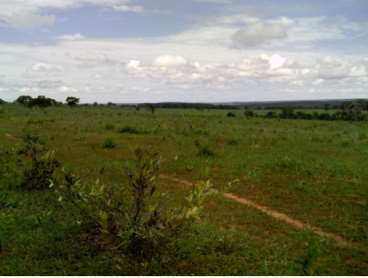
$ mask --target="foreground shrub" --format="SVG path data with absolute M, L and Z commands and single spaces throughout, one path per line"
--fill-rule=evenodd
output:
M 158 155 L 136 150 L 136 159 L 132 165 L 126 169 L 126 181 L 119 185 L 106 186 L 98 181 L 93 184 L 83 184 L 79 178 L 69 173 L 65 173 L 65 181 L 56 187 L 60 202 L 65 206 L 71 205 L 79 212 L 75 220 L 88 226 L 90 232 L 96 232 L 99 242 L 105 246 L 130 254 L 131 256 L 148 259 L 155 257 L 161 259 L 165 257 L 176 238 L 190 228 L 192 224 L 198 220 L 205 200 L 209 195 L 215 193 L 210 182 L 201 183 L 192 189 L 184 201 L 182 207 L 169 207 L 164 195 L 158 192 L 157 187 L 160 160 Z
M 55 156 L 55 152 L 50 150 L 45 146 L 40 143 L 40 139 L 36 136 L 26 135 L 24 138 L 25 146 L 21 149 L 19 153 L 24 155 L 27 160 L 30 160 L 30 167 L 25 169 L 23 175 L 22 180 L 20 185 L 22 189 L 30 191 L 35 190 L 43 190 L 48 189 L 53 179 L 54 173 L 60 165 Z

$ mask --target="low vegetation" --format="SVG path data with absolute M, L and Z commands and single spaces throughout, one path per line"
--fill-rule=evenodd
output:
M 1 107 L 5 116 L 0 118 L 0 275 L 272 275 L 363 275 L 368 272 L 367 255 L 367 227 L 368 189 L 365 182 L 368 178 L 366 152 L 368 133 L 367 121 L 343 120 L 306 120 L 292 117 L 301 111 L 308 114 L 337 113 L 345 110 L 271 110 L 175 109 L 155 108 L 154 117 L 149 109 L 137 110 L 133 107 L 76 105 L 73 109 L 65 105 L 31 109 L 18 104 L 7 104 Z M 349 244 L 341 245 L 335 240 L 307 230 L 301 230 L 252 208 L 222 197 L 224 191 L 270 208 L 344 239 Z M 230 187 L 226 186 L 232 180 L 238 180 Z M 234 113 L 236 117 L 227 117 L 227 113 Z

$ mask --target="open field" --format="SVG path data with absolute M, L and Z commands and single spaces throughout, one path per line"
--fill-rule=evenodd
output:
M 123 256 L 88 245 L 79 235 L 79 231 L 65 211 L 59 210 L 50 215 L 44 215 L 52 205 L 52 192 L 24 192 L 9 185 L 9 181 L 0 177 L 0 189 L 14 205 L 0 209 L 0 275 L 17 274 L 61 274 L 144 274 L 301 275 L 305 274 L 328 275 L 368 275 L 368 122 L 286 120 L 244 117 L 242 110 L 231 110 L 237 117 L 226 117 L 229 110 L 157 109 L 153 115 L 150 111 L 115 107 L 57 107 L 41 109 L 30 109 L 15 105 L 3 105 L 0 116 L 0 147 L 7 149 L 20 144 L 23 133 L 38 134 L 56 153 L 57 159 L 85 180 L 91 182 L 100 179 L 107 185 L 123 179 L 122 168 L 125 160 L 132 158 L 136 147 L 151 148 L 162 156 L 161 174 L 168 178 L 161 179 L 161 190 L 167 192 L 174 204 L 188 188 L 188 183 L 210 179 L 216 187 L 222 188 L 230 181 L 239 180 L 227 192 L 257 204 L 252 206 L 218 195 L 207 201 L 201 225 L 179 243 L 176 262 L 157 265 L 153 262 L 137 263 L 128 256 Z M 306 225 L 304 229 L 262 211 L 262 206 Z M 102 148 L 107 138 L 115 144 L 113 148 Z M 331 236 L 325 236 L 307 227 L 315 227 Z M 116 258 L 122 261 L 117 269 L 112 266 Z

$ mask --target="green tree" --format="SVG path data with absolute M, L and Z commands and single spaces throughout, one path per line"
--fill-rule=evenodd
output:
M 79 98 L 73 97 L 67 97 L 66 100 L 67 105 L 71 107 L 74 107 L 78 105 L 80 100 Z
M 19 96 L 16 100 L 15 102 L 19 104 L 20 104 L 28 106 L 33 99 L 31 96 L 25 95 L 21 95 L 23 96 Z

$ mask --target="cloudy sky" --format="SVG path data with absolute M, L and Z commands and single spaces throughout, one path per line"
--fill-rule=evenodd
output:
M 368 0 L 153 0 L 0 0 L 0 99 L 13 100 L 20 95 L 45 95 L 61 100 L 71 95 L 80 97 L 82 102 L 146 102 L 175 101 L 206 102 L 343 98 L 368 98 Z

